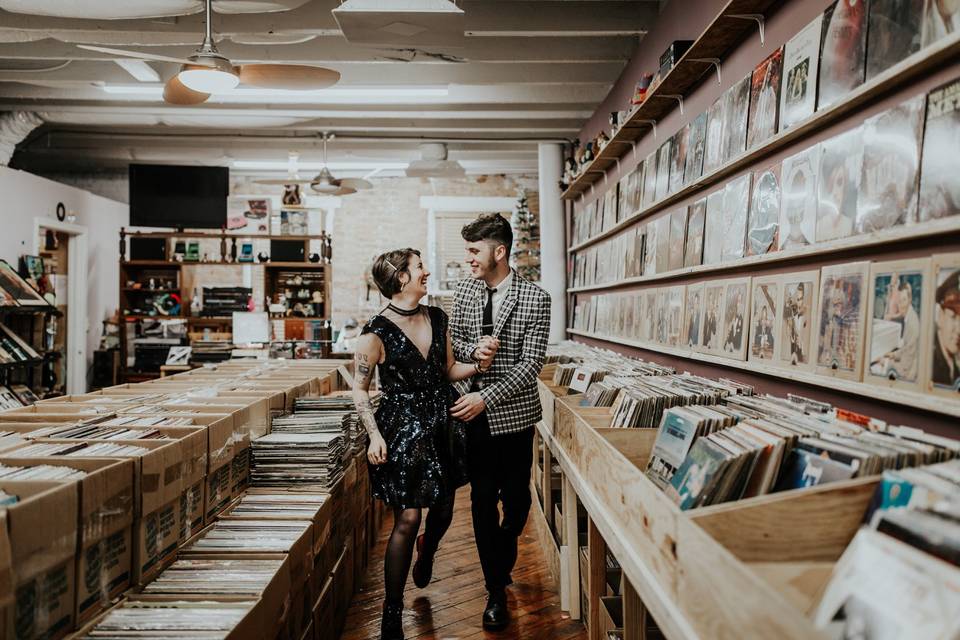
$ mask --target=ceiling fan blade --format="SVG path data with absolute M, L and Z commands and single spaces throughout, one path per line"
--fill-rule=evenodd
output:
M 254 180 L 253 182 L 256 184 L 276 186 L 297 185 L 309 185 L 313 180 L 294 177 L 293 178 L 287 177 L 289 178 L 271 178 Z
M 338 82 L 340 78 L 340 73 L 331 69 L 306 65 L 274 64 L 245 64 L 239 66 L 241 84 L 270 89 L 289 90 L 314 90 L 326 88 Z
M 357 192 L 357 190 L 350 187 L 342 186 L 336 191 L 328 195 L 339 196 L 344 196 L 353 194 Z
M 341 187 L 347 187 L 355 190 L 364 190 L 373 188 L 374 184 L 369 181 L 362 178 L 342 178 L 337 181 Z
M 164 101 L 170 104 L 181 105 L 195 105 L 205 102 L 210 96 L 210 94 L 194 91 L 183 84 L 179 79 L 179 74 L 175 74 L 167 82 L 164 87 L 163 96 Z
M 81 44 L 75 45 L 81 49 L 123 57 L 152 61 L 213 67 L 213 64 L 202 60 L 193 61 L 188 59 L 172 57 L 113 48 Z

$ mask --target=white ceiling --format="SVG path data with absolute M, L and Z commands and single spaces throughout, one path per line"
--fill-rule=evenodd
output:
M 448 139 L 451 159 L 461 160 L 471 173 L 535 172 L 536 141 L 572 139 L 607 92 L 655 20 L 661 3 L 657 0 L 459 0 L 467 18 L 464 47 L 379 47 L 347 43 L 330 13 L 339 0 L 216 0 L 213 26 L 221 51 L 235 63 L 276 62 L 323 65 L 338 70 L 343 78 L 333 89 L 309 94 L 257 94 L 217 96 L 207 104 L 193 107 L 168 106 L 159 99 L 159 83 L 140 81 L 106 55 L 77 48 L 75 44 L 96 44 L 180 57 L 189 56 L 202 39 L 203 17 L 195 13 L 199 3 L 187 0 L 0 0 L 0 20 L 0 111 L 28 110 L 40 113 L 46 123 L 22 143 L 13 163 L 24 168 L 49 171 L 123 167 L 132 160 L 181 163 L 284 162 L 290 149 L 300 151 L 302 163 L 320 160 L 319 132 L 329 130 L 340 136 L 331 147 L 331 159 L 358 163 L 355 173 L 365 173 L 362 164 L 395 163 L 416 158 L 418 139 Z M 141 14 L 190 13 L 158 18 L 103 19 L 122 5 Z M 149 63 L 161 83 L 177 71 L 176 64 Z M 92 16 L 98 19 L 63 18 L 51 14 Z

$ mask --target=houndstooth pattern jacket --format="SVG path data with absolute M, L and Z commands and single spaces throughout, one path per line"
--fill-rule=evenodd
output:
M 486 373 L 458 384 L 458 390 L 465 392 L 473 380 L 478 380 L 481 395 L 485 402 L 491 435 L 522 432 L 532 426 L 542 418 L 542 409 L 537 386 L 537 379 L 544 362 L 550 327 L 550 296 L 544 290 L 522 277 L 514 269 L 511 285 L 498 310 L 493 335 L 499 338 L 500 345 L 490 369 Z M 483 309 L 486 301 L 486 287 L 482 280 L 468 278 L 458 282 L 455 292 L 451 333 L 454 356 L 460 362 L 472 362 L 472 355 L 480 341 Z

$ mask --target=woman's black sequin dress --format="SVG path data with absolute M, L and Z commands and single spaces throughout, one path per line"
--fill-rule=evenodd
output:
M 448 317 L 439 307 L 427 307 L 432 327 L 432 341 L 426 358 L 396 324 L 382 315 L 373 316 L 361 333 L 373 333 L 383 342 L 385 353 L 384 362 L 378 365 L 382 395 L 375 416 L 378 427 L 386 442 L 388 461 L 382 465 L 369 465 L 373 495 L 385 501 L 388 505 L 401 508 L 430 507 L 441 502 L 467 482 L 464 446 L 465 441 L 464 424 L 449 417 L 449 409 L 457 394 L 446 378 L 447 335 Z

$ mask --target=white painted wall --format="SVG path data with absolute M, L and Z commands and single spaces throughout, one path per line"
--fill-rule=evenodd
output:
M 21 254 L 33 252 L 34 218 L 56 219 L 55 212 L 57 203 L 62 202 L 68 211 L 76 214 L 76 224 L 84 226 L 88 229 L 87 313 L 87 374 L 92 364 L 93 352 L 98 347 L 102 326 L 102 321 L 113 314 L 117 306 L 119 229 L 128 223 L 128 205 L 28 173 L 0 166 L 0 256 L 15 266 Z

